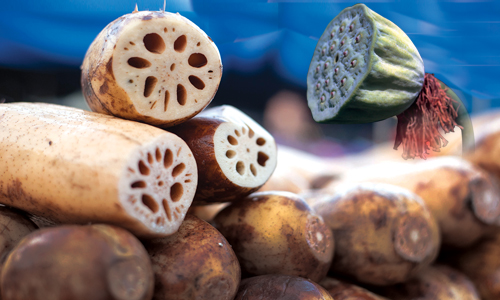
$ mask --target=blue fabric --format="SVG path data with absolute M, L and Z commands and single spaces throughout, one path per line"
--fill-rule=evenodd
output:
M 283 78 L 304 87 L 310 60 L 317 41 L 326 26 L 343 8 L 353 5 L 358 1 L 302 1 L 212 0 L 172 1 L 166 3 L 166 11 L 178 12 L 193 21 L 209 34 L 218 46 L 223 60 L 224 70 L 237 70 L 243 72 L 253 72 L 266 65 L 271 65 Z M 428 0 L 400 0 L 396 1 L 365 1 L 368 7 L 392 21 L 405 31 L 415 44 L 424 60 L 426 72 L 432 73 L 455 89 L 481 99 L 499 99 L 500 93 L 500 1 L 450 0 L 446 1 Z M 133 10 L 136 2 L 141 10 L 157 10 L 163 6 L 163 1 L 97 0 L 27 0 L 21 1 L 1 0 L 0 21 L 0 66 L 18 68 L 49 68 L 65 66 L 72 67 L 79 66 L 89 45 L 97 34 L 111 21 Z

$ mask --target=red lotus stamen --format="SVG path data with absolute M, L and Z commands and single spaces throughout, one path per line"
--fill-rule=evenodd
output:
M 438 130 L 440 126 L 445 133 L 454 132 L 454 126 L 464 129 L 456 123 L 458 107 L 456 109 L 453 104 L 458 102 L 451 98 L 446 93 L 447 88 L 442 89 L 440 84 L 433 74 L 426 73 L 425 75 L 423 88 L 414 103 L 406 110 L 397 116 L 398 120 L 396 136 L 394 147 L 397 150 L 402 143 L 403 149 L 402 157 L 405 159 L 418 157 L 426 159 L 430 149 L 438 153 L 441 147 L 445 147 L 448 143 Z

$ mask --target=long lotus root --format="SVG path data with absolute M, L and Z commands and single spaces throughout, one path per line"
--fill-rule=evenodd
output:
M 182 140 L 173 134 L 148 125 L 72 108 L 47 104 L 14 103 L 0 105 L 0 120 L 2 127 L 0 134 L 0 202 L 7 205 L 62 223 L 77 223 L 81 224 L 101 222 L 121 226 L 142 237 L 166 236 L 177 231 L 193 199 L 197 183 L 197 168 L 192 152 Z

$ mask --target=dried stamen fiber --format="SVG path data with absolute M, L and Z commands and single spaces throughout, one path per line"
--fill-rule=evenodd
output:
M 456 125 L 461 129 L 464 128 L 456 123 L 460 103 L 446 95 L 447 88 L 442 89 L 440 84 L 433 74 L 426 73 L 422 90 L 413 104 L 406 110 L 397 116 L 398 120 L 397 130 L 394 149 L 398 149 L 399 145 L 403 144 L 403 152 L 402 157 L 405 159 L 418 157 L 426 159 L 430 149 L 438 153 L 441 147 L 445 147 L 448 142 L 439 131 L 440 126 L 445 133 L 453 132 Z M 456 108 L 453 104 L 458 104 Z

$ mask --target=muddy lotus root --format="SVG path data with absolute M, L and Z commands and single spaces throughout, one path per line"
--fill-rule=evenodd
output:
M 416 48 L 406 34 L 398 27 L 390 21 L 379 15 L 363 4 L 357 4 L 344 10 L 329 23 L 319 40 L 314 52 L 307 76 L 307 92 L 308 104 L 315 121 L 320 122 L 345 123 L 358 123 L 379 121 L 399 114 L 411 105 L 418 95 L 424 83 L 424 69 L 423 62 Z
M 277 162 L 277 147 L 274 139 L 270 133 L 243 112 L 234 107 L 227 105 L 206 109 L 193 119 L 170 129 L 174 133 L 183 139 L 191 149 L 197 162 L 199 178 L 194 203 L 198 204 L 218 202 L 229 202 L 244 197 L 260 188 L 269 178 L 275 169 Z
M 93 300 L 150 300 L 153 294 L 154 282 L 154 276 L 150 260 L 146 251 L 140 241 L 129 232 L 119 227 L 102 224 L 92 225 L 66 225 L 50 228 L 44 228 L 36 231 L 23 238 L 7 257 L 1 276 L 2 300 L 46 300 L 50 299 Z
M 62 106 L 47 104 L 15 103 L 0 105 L 0 121 L 2 125 L 0 132 L 0 147 L 2 151 L 0 158 L 0 202 L 60 223 L 76 223 L 81 224 L 100 222 L 121 226 L 142 237 L 166 236 L 177 231 L 193 199 L 197 183 L 197 167 L 192 153 L 183 140 L 173 134 L 149 125 L 120 119 L 114 117 Z
M 440 237 L 437 223 L 425 205 L 421 198 L 407 190 L 393 185 L 378 183 L 355 183 L 342 185 L 329 199 L 321 200 L 312 207 L 324 219 L 326 224 L 332 229 L 335 242 L 335 255 L 331 267 L 331 271 L 337 274 L 363 283 L 377 285 L 389 285 L 406 281 L 426 267 L 433 263 L 437 256 L 440 248 Z
M 160 126 L 170 126 L 181 123 L 197 114 L 211 102 L 218 88 L 222 74 L 222 66 L 219 52 L 213 41 L 196 25 L 181 15 L 162 11 L 142 11 L 125 15 L 112 22 L 102 30 L 90 46 L 83 61 L 81 83 L 84 96 L 90 108 L 94 111 Z

